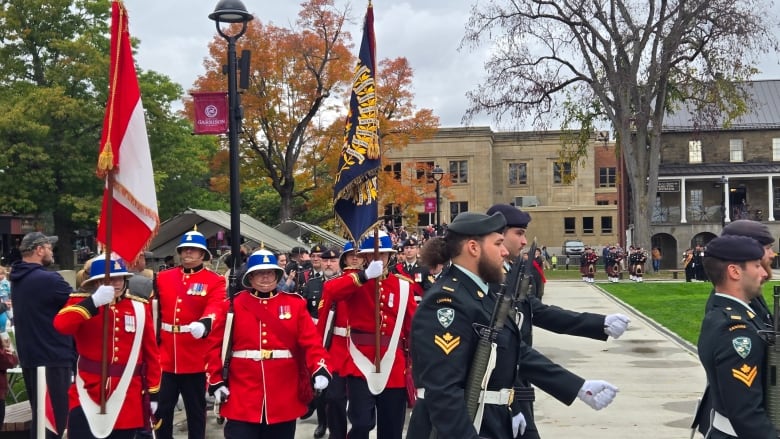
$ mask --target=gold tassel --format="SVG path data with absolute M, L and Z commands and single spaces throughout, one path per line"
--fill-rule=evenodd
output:
M 98 171 L 103 174 L 113 169 L 113 158 L 114 160 L 111 144 L 110 142 L 106 142 L 103 149 L 99 155 L 98 164 Z

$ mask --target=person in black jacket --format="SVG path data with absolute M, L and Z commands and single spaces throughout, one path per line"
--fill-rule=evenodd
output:
M 463 396 L 479 337 L 473 325 L 489 325 L 496 298 L 494 285 L 503 282 L 502 260 L 508 255 L 502 232 L 506 223 L 503 215 L 498 212 L 490 216 L 478 213 L 466 212 L 458 215 L 450 225 L 444 238 L 432 238 L 427 245 L 440 249 L 440 261 L 452 260 L 452 264 L 445 276 L 426 293 L 413 318 L 411 341 L 412 371 L 418 399 L 411 416 L 406 439 L 428 439 L 434 430 L 438 438 L 476 439 L 483 437 L 494 439 L 511 439 L 524 430 L 525 421 L 522 413 L 510 413 L 508 406 L 517 371 L 536 385 L 566 404 L 570 404 L 578 397 L 596 410 L 606 407 L 616 396 L 617 388 L 604 381 L 587 381 L 557 365 L 521 341 L 520 328 L 510 319 L 498 334 L 495 367 L 490 376 L 484 396 L 484 410 L 482 419 L 471 419 Z
M 64 431 L 69 410 L 68 401 L 68 391 L 72 377 L 72 366 L 75 360 L 75 352 L 72 337 L 61 334 L 53 326 L 54 317 L 66 303 L 73 290 L 60 274 L 46 269 L 53 261 L 53 246 L 57 241 L 57 236 L 47 236 L 39 232 L 32 232 L 23 237 L 20 247 L 22 260 L 13 265 L 9 278 L 11 283 L 17 350 L 27 393 L 32 410 L 32 426 L 36 425 L 36 402 L 35 397 L 38 385 L 36 377 L 36 368 L 43 365 L 46 369 L 46 384 L 55 418 L 56 434 L 47 430 L 46 438 L 60 438 Z
M 515 303 L 515 321 L 520 324 L 522 340 L 530 346 L 533 346 L 532 326 L 537 326 L 553 332 L 590 338 L 605 341 L 610 336 L 617 338 L 621 336 L 627 328 L 630 319 L 621 313 L 607 315 L 566 310 L 559 307 L 545 304 L 532 293 L 524 299 Z M 504 232 L 504 244 L 509 252 L 504 262 L 504 268 L 507 273 L 511 268 L 511 261 L 516 259 L 527 243 L 526 232 L 532 216 L 510 205 L 498 204 L 489 208 L 488 213 L 501 212 L 507 220 L 507 226 Z M 534 390 L 526 376 L 518 376 L 515 392 L 515 402 L 512 407 L 513 413 L 522 412 L 528 424 L 524 434 L 516 437 L 524 439 L 535 439 L 540 437 L 534 421 L 533 406 Z M 534 268 L 532 274 L 532 283 L 541 282 L 541 277 Z

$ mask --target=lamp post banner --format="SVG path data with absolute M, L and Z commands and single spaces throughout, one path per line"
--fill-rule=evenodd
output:
M 424 198 L 424 213 L 435 213 L 436 211 L 436 198 Z
M 201 135 L 223 134 L 228 132 L 228 118 L 229 114 L 228 110 L 227 93 L 223 92 L 195 92 L 191 94 L 193 98 L 194 120 L 194 134 Z

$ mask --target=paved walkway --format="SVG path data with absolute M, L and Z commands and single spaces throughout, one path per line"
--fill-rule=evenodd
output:
M 536 414 L 541 436 L 547 439 L 568 438 L 616 439 L 635 438 L 674 439 L 688 438 L 690 434 L 689 426 L 696 401 L 705 385 L 705 375 L 691 346 L 670 334 L 651 321 L 602 292 L 598 287 L 577 281 L 550 281 L 546 286 L 544 299 L 546 303 L 572 310 L 593 312 L 606 314 L 620 312 L 628 315 L 632 320 L 628 331 L 619 339 L 605 342 L 555 334 L 536 328 L 534 333 L 535 347 L 554 361 L 561 363 L 586 379 L 604 379 L 618 386 L 620 390 L 614 403 L 607 408 L 597 412 L 578 400 L 568 407 L 541 392 L 537 392 Z M 296 438 L 312 438 L 316 422 L 314 417 L 298 423 Z M 210 413 L 208 439 L 223 437 L 221 430 Z M 186 439 L 186 433 L 179 433 L 176 438 Z M 183 412 L 179 412 L 177 420 L 183 420 Z

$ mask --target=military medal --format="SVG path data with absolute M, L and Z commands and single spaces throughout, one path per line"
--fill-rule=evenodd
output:
M 291 319 L 292 316 L 291 311 L 291 307 L 288 305 L 283 305 L 279 307 L 279 319 L 283 320 L 290 319 Z
M 135 331 L 135 317 L 132 315 L 125 315 L 124 323 L 125 329 L 126 332 L 130 333 L 134 333 Z

